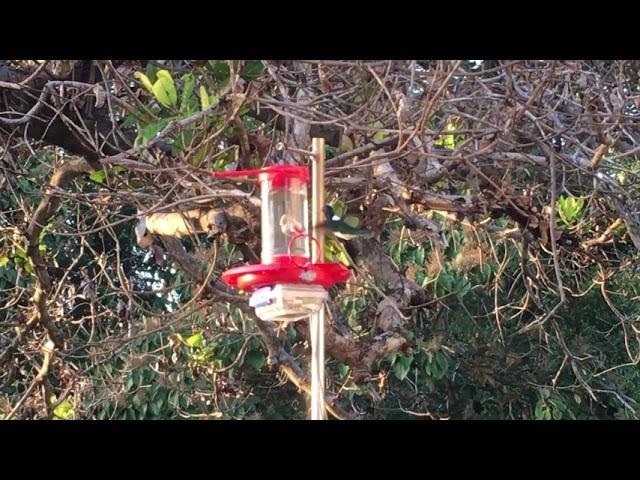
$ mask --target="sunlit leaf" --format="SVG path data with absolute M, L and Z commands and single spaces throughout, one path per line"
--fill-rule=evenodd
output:
M 184 110 L 188 103 L 193 93 L 195 86 L 195 78 L 193 74 L 189 73 L 183 77 L 183 85 L 180 105 L 182 110 Z
M 209 95 L 208 95 L 204 86 L 200 86 L 199 92 L 200 96 L 201 110 L 205 110 L 210 107 L 211 104 Z
M 92 172 L 89 177 L 94 182 L 102 184 L 104 181 L 106 177 L 106 172 L 103 170 L 97 170 L 93 172 Z
M 585 199 L 582 197 L 569 197 L 563 196 L 558 199 L 557 206 L 557 210 L 563 222 L 568 225 L 577 221 L 580 217 L 584 209 Z
M 157 80 L 152 88 L 152 92 L 159 102 L 167 107 L 171 107 L 175 105 L 177 101 L 177 95 L 175 83 L 168 70 L 159 70 L 157 73 Z
M 205 342 L 204 336 L 202 332 L 199 332 L 195 334 L 186 339 L 186 343 L 191 347 L 194 347 L 199 348 L 204 346 L 204 342 Z
M 445 134 L 441 135 L 433 140 L 434 145 L 440 145 L 448 149 L 455 149 L 455 138 L 454 134 Z M 446 124 L 444 130 L 446 132 L 451 132 L 456 130 L 457 128 L 455 124 L 451 119 Z
M 149 79 L 144 73 L 140 72 L 134 72 L 134 77 L 141 81 L 143 85 L 149 92 L 153 94 L 153 85 Z
M 56 420 L 69 420 L 73 419 L 74 415 L 74 408 L 72 403 L 67 399 L 66 399 L 58 405 L 54 410 L 54 414 L 53 419 Z

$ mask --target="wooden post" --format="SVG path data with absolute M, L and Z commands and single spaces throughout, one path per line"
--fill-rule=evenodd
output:
M 327 420 L 325 404 L 325 348 L 324 337 L 325 331 L 324 306 L 317 313 L 310 315 L 311 361 L 311 420 Z M 324 262 L 324 230 L 317 227 L 323 222 L 324 192 L 325 139 L 321 138 L 313 138 L 312 144 L 312 235 L 318 243 L 318 249 L 311 247 L 313 263 Z

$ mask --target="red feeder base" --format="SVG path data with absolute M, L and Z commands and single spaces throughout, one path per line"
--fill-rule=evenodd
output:
M 221 276 L 222 280 L 230 286 L 250 293 L 259 288 L 266 286 L 278 284 L 296 284 L 319 285 L 327 289 L 338 283 L 346 282 L 350 276 L 350 270 L 340 263 L 310 263 L 307 257 L 288 257 L 276 257 L 274 264 L 254 264 L 233 268 L 226 271 Z

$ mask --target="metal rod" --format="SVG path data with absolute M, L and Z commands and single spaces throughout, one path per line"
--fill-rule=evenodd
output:
M 318 313 L 310 315 L 311 361 L 311 420 L 327 420 L 325 404 L 325 379 L 324 306 Z M 312 249 L 312 263 L 324 262 L 324 230 L 317 227 L 323 222 L 324 192 L 324 184 L 325 140 L 321 138 L 313 138 L 312 145 L 312 236 L 316 239 L 319 249 Z

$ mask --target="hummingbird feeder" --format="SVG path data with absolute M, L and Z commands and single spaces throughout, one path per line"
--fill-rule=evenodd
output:
M 309 233 L 309 214 L 307 188 L 310 181 L 309 168 L 304 166 L 276 165 L 254 170 L 214 172 L 215 177 L 257 177 L 261 188 L 261 263 L 232 268 L 224 272 L 221 278 L 228 285 L 251 294 L 250 305 L 255 308 L 257 316 L 263 320 L 288 321 L 304 319 L 321 310 L 328 297 L 327 289 L 338 283 L 345 282 L 350 278 L 350 271 L 341 263 L 323 262 L 322 242 Z M 313 205 L 318 209 L 322 209 L 322 205 Z M 316 249 L 313 256 L 311 249 Z

